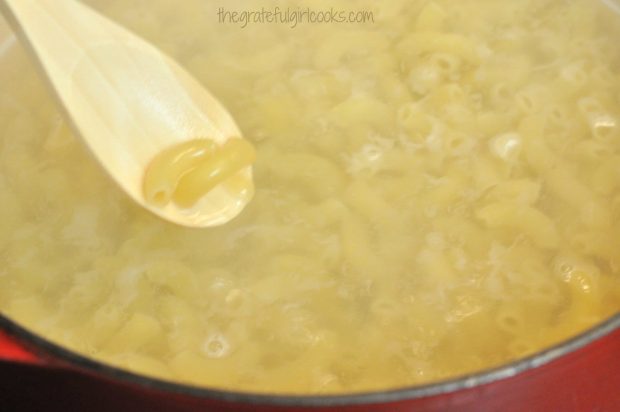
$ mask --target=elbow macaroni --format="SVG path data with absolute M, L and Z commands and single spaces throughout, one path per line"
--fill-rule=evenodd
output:
M 201 198 L 218 185 L 231 179 L 229 186 L 237 192 L 244 189 L 242 182 L 237 182 L 234 178 L 242 169 L 251 165 L 255 159 L 255 151 L 251 144 L 241 138 L 231 138 L 220 147 L 208 139 L 202 139 L 189 141 L 165 150 L 153 159 L 146 170 L 143 183 L 143 188 L 145 199 L 152 204 L 162 207 L 172 201 L 181 207 L 188 208 L 192 206 Z
M 253 142 L 258 156 L 253 168 L 257 190 L 245 213 L 222 227 L 195 231 L 165 223 L 134 206 L 88 161 L 24 57 L 9 51 L 16 61 L 7 66 L 0 59 L 0 209 L 7 218 L 0 220 L 0 310 L 37 333 L 80 353 L 129 370 L 170 380 L 229 390 L 305 394 L 384 390 L 438 381 L 494 367 L 559 343 L 620 310 L 620 132 L 619 21 L 591 0 L 389 0 L 283 0 L 279 5 L 369 8 L 377 12 L 374 24 L 300 24 L 294 29 L 277 24 L 248 25 L 243 31 L 232 24 L 206 24 L 204 7 L 214 0 L 185 0 L 171 8 L 156 0 L 146 18 L 137 19 L 144 1 L 92 1 L 178 58 L 228 106 L 249 140 L 234 138 L 219 146 L 206 139 L 193 140 L 156 155 L 144 177 L 144 196 L 155 206 L 190 207 L 217 184 L 232 192 L 243 189 L 242 170 L 254 161 Z M 243 6 L 268 8 L 275 0 L 246 0 Z

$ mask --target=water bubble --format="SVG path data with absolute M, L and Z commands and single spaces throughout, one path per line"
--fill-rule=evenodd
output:
M 222 358 L 226 356 L 230 353 L 230 345 L 228 341 L 224 335 L 220 333 L 213 333 L 206 339 L 202 347 L 203 353 L 207 356 L 211 358 Z

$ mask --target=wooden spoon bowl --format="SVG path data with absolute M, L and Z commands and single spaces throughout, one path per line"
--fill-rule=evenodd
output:
M 244 190 L 231 191 L 223 184 L 217 185 L 192 207 L 181 207 L 171 202 L 162 207 L 146 201 L 143 191 L 144 174 L 152 160 L 164 150 L 194 139 L 209 139 L 220 146 L 232 138 L 241 138 L 241 132 L 224 106 L 188 73 L 175 62 L 152 45 L 86 6 L 74 0 L 0 0 L 2 11 L 37 60 L 75 131 L 95 157 L 122 189 L 141 205 L 162 218 L 181 225 L 193 227 L 204 227 L 222 224 L 237 216 L 253 196 L 252 173 L 251 167 L 244 167 L 237 179 L 244 179 Z

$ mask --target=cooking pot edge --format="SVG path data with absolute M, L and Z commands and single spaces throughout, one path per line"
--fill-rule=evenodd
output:
M 199 398 L 259 405 L 312 407 L 379 404 L 431 397 L 473 388 L 512 377 L 526 371 L 540 367 L 571 353 L 575 352 L 620 329 L 620 312 L 609 319 L 574 337 L 530 356 L 508 364 L 444 381 L 417 386 L 384 391 L 363 392 L 344 395 L 284 395 L 241 392 L 204 388 L 147 377 L 123 370 L 88 358 L 51 342 L 28 330 L 0 313 L 0 329 L 15 339 L 27 349 L 45 360 L 51 366 L 77 370 L 96 376 L 131 385 Z

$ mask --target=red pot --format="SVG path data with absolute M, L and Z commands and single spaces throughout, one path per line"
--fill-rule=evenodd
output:
M 317 409 L 333 411 L 443 411 L 476 412 L 493 411 L 512 412 L 533 411 L 620 411 L 620 313 L 605 322 L 574 338 L 535 355 L 501 367 L 438 383 L 389 391 L 333 396 L 293 396 L 263 395 L 201 388 L 171 383 L 134 374 L 89 359 L 47 341 L 0 315 L 0 411 L 18 410 L 109 411 L 258 411 L 308 411 Z
M 620 411 L 620 313 L 616 316 L 577 337 L 527 358 L 502 367 L 439 383 L 390 391 L 334 396 L 295 396 L 257 395 L 246 393 L 206 389 L 170 383 L 133 374 L 86 358 L 55 345 L 0 316 L 0 404 L 14 403 L 34 405 L 33 410 L 49 410 L 57 406 L 63 410 L 113 411 L 279 411 L 306 411 L 318 409 L 333 411 L 414 411 L 418 412 L 435 411 L 500 411 L 504 412 L 539 411 Z M 24 388 L 36 388 L 35 392 L 24 393 Z

